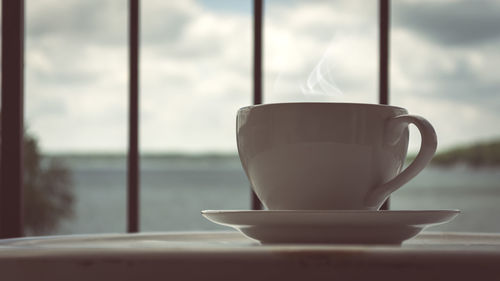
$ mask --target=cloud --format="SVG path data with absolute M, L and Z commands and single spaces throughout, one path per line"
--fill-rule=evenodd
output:
M 197 3 L 193 2 L 194 8 L 181 36 L 176 40 L 159 45 L 144 43 L 142 47 L 141 64 L 142 73 L 141 78 L 142 111 L 141 116 L 141 140 L 143 149 L 151 151 L 165 150 L 200 151 L 208 150 L 223 151 L 236 151 L 234 125 L 236 112 L 238 108 L 249 104 L 251 99 L 251 26 L 250 15 L 219 13 L 196 7 Z M 143 29 L 155 29 L 147 21 L 143 23 Z M 160 10 L 167 17 L 171 10 Z
M 266 101 L 274 102 L 295 101 L 327 101 L 376 102 L 377 59 L 376 2 L 362 4 L 351 1 L 316 1 L 314 2 L 303 2 L 290 6 L 279 5 L 268 7 L 265 30 Z M 314 96 L 304 95 L 301 90 L 301 84 L 305 82 L 310 74 L 323 57 L 327 59 L 333 72 L 332 78 L 345 95 L 340 96 L 336 95 Z
M 64 38 L 66 42 L 84 44 L 90 41 L 99 42 L 100 45 L 107 44 L 121 45 L 126 40 L 127 20 L 127 1 L 105 0 L 100 1 L 92 0 L 87 1 L 69 0 L 65 1 L 49 0 L 43 0 L 41 1 L 27 1 L 26 6 L 26 29 L 27 37 L 31 40 L 43 39 L 47 40 L 52 39 Z
M 398 28 L 392 32 L 391 62 L 392 91 L 396 96 L 405 93 L 418 96 L 424 99 L 439 99 L 452 102 L 458 102 L 466 104 L 474 103 L 481 104 L 485 107 L 497 107 L 499 103 L 500 82 L 495 76 L 497 66 L 500 62 L 500 58 L 494 50 L 491 45 L 456 49 L 436 44 L 428 40 L 425 36 L 420 36 L 405 29 Z
M 172 1 L 151 0 L 142 2 L 141 9 L 141 43 L 144 45 L 156 45 L 158 46 L 174 44 L 184 35 L 192 19 L 199 15 L 202 11 L 202 9 L 195 1 Z
M 393 12 L 393 19 L 394 25 L 419 33 L 419 35 L 427 37 L 439 44 L 445 45 L 449 47 L 459 47 L 476 45 L 500 40 L 500 16 L 500 2 L 493 0 L 486 0 L 472 1 L 462 0 L 460 1 L 394 1 Z
M 141 110 L 141 150 L 146 151 L 236 151 L 234 125 L 237 108 L 251 104 L 252 78 L 252 16 L 240 10 L 236 12 L 205 6 L 196 1 L 170 1 L 150 0 L 142 2 L 140 102 Z M 126 1 L 65 1 L 42 0 L 27 2 L 26 73 L 26 117 L 30 130 L 40 137 L 44 151 L 99 150 L 125 151 L 127 139 L 128 70 Z M 459 10 L 469 5 L 458 1 L 457 8 L 432 2 L 398 3 L 392 7 L 395 17 L 391 37 L 391 101 L 427 118 L 437 127 L 440 143 L 446 146 L 471 139 L 498 136 L 487 124 L 498 123 L 499 85 L 496 68 L 500 63 L 497 41 L 477 37 L 444 24 L 418 23 L 418 17 L 409 14 L 412 7 L 419 16 L 445 14 L 440 9 L 455 11 L 451 17 L 459 15 Z M 266 5 L 264 52 L 265 76 L 264 102 L 309 101 L 331 101 L 376 103 L 378 86 L 378 42 L 376 1 L 352 1 L 275 1 Z M 343 95 L 304 95 L 299 88 L 325 54 L 333 70 L 332 76 Z M 457 39 L 436 40 L 432 32 L 446 33 L 448 27 Z
M 27 2 L 26 10 L 25 85 L 26 122 L 30 132 L 39 137 L 43 151 L 98 150 L 121 150 L 126 146 L 127 64 L 126 27 L 126 1 L 59 1 L 45 0 Z
M 436 129 L 441 149 L 445 149 L 458 143 L 467 143 L 483 139 L 500 138 L 500 132 L 491 128 L 491 124 L 500 122 L 498 111 L 500 104 L 500 83 L 497 78 L 492 77 L 500 58 L 492 48 L 494 44 L 483 46 L 455 48 L 449 48 L 445 45 L 440 45 L 426 37 L 403 28 L 396 28 L 391 34 L 392 39 L 391 54 L 391 102 L 409 109 L 410 113 L 419 114 L 429 119 Z M 414 132 L 413 144 L 418 143 L 418 133 Z M 411 149 L 417 149 L 414 144 Z
M 484 103 L 465 103 L 451 99 L 447 100 L 441 99 L 423 99 L 417 95 L 403 93 L 394 96 L 392 101 L 397 104 L 403 106 L 409 110 L 410 114 L 415 114 L 423 116 L 431 122 L 436 131 L 438 138 L 438 150 L 445 150 L 458 144 L 474 143 L 478 141 L 482 141 L 496 139 L 500 138 L 500 133 L 490 125 L 500 123 L 500 116 L 497 110 L 484 108 Z M 410 145 L 409 150 L 414 153 L 418 150 L 420 143 L 420 136 L 415 127 L 411 126 L 410 135 Z M 498 108 L 498 102 L 494 102 L 497 108 Z

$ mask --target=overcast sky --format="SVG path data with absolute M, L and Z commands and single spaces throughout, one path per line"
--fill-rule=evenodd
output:
M 141 28 L 140 137 L 141 150 L 145 152 L 169 151 L 196 152 L 236 152 L 235 133 L 235 115 L 238 108 L 251 103 L 252 80 L 251 55 L 251 1 L 188 0 L 180 1 L 142 0 Z M 26 5 L 26 123 L 29 131 L 39 138 L 42 149 L 47 152 L 125 151 L 127 143 L 127 0 L 27 0 Z M 498 70 L 500 63 L 500 1 L 443 1 L 392 1 L 391 60 L 391 103 L 408 108 L 410 113 L 422 115 L 434 124 L 438 134 L 440 150 L 455 145 L 500 137 L 500 75 Z M 265 102 L 310 101 L 377 102 L 377 1 L 268 1 L 265 10 Z M 306 88 L 313 69 L 324 73 L 323 87 Z M 418 135 L 413 132 L 412 149 L 418 147 Z

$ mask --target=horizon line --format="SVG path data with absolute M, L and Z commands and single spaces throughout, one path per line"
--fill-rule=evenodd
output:
M 238 151 L 145 151 L 138 154 L 141 156 L 233 156 L 238 155 Z M 52 156 L 126 156 L 128 151 L 102 151 L 98 150 L 94 151 L 80 151 L 53 151 L 41 152 L 41 155 Z

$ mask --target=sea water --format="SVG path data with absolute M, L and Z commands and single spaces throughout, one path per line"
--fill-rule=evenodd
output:
M 141 160 L 140 225 L 142 231 L 222 230 L 227 229 L 209 222 L 200 215 L 200 211 L 206 209 L 248 209 L 250 205 L 250 194 L 248 182 L 237 157 L 199 156 L 201 157 L 146 157 Z M 445 168 L 429 166 L 424 171 L 391 196 L 391 209 L 401 210 L 450 209 L 459 209 L 463 212 L 453 221 L 447 224 L 432 227 L 428 230 L 500 232 L 500 169 L 496 168 L 475 169 L 464 166 Z M 126 157 L 79 156 L 77 157 L 59 157 L 71 170 L 73 175 L 75 203 L 73 217 L 63 222 L 52 234 L 70 234 L 116 232 L 126 232 Z

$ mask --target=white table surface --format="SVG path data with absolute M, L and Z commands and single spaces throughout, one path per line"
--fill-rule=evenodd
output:
M 427 232 L 407 241 L 401 246 L 329 245 L 261 245 L 235 232 L 169 232 L 165 233 L 111 234 L 38 237 L 0 240 L 0 280 L 278 280 L 500 280 L 500 234 L 435 233 Z

